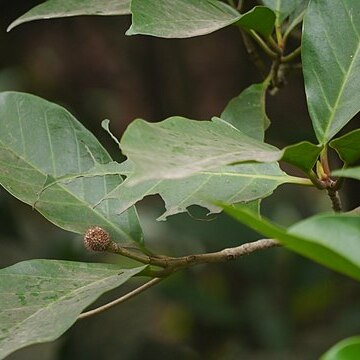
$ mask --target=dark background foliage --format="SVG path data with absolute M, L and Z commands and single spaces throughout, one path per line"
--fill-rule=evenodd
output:
M 101 315 L 79 322 L 59 340 L 54 343 L 30 347 L 11 355 L 9 359 L 41 359 L 45 360 L 100 359 L 313 359 L 340 339 L 360 332 L 359 284 L 282 249 L 275 249 L 247 257 L 233 263 L 198 267 L 179 274 L 130 302 Z M 165 40 L 148 37 L 127 37 L 123 34 L 130 24 L 130 17 L 86 17 L 28 23 L 6 34 L 5 29 L 9 23 L 39 1 L 1 1 L 0 6 L 0 90 L 13 90 L 29 92 L 65 106 L 86 126 L 97 135 L 116 160 L 121 159 L 116 146 L 100 126 L 101 120 L 109 117 L 114 134 L 120 136 L 130 121 L 138 117 L 156 122 L 174 114 L 196 119 L 207 119 L 220 114 L 228 101 L 247 86 L 262 79 L 248 58 L 235 28 L 229 28 L 207 36 L 184 40 Z M 52 258 L 85 261 L 118 261 L 113 257 L 102 258 L 88 253 L 83 249 L 80 236 L 65 232 L 47 222 L 29 208 L 0 189 L 0 267 L 31 258 Z M 191 217 L 185 214 L 173 217 L 164 223 L 155 223 L 163 208 L 161 200 L 151 196 L 139 208 L 148 246 L 163 253 L 176 255 L 218 250 L 257 238 L 257 235 L 222 215 L 206 217 L 205 212 L 197 208 L 190 208 Z M 268 112 L 273 124 L 267 134 L 267 141 L 280 147 L 305 139 L 315 141 L 306 108 L 302 77 L 300 71 L 288 75 L 286 88 L 268 100 Z M 283 185 L 271 198 L 264 201 L 263 208 L 268 217 L 285 225 L 289 225 L 308 215 L 331 208 L 328 199 L 318 191 Z M 342 197 L 348 210 L 358 205 L 360 193 L 349 180 Z M 115 297 L 116 292 L 101 299 L 100 303 Z

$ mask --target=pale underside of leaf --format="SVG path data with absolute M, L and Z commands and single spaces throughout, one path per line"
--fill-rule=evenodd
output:
M 352 178 L 358 180 L 360 180 L 360 166 L 356 167 L 338 170 L 332 172 L 332 175 L 342 177 Z
M 92 134 L 88 131 L 69 113 L 63 108 L 31 95 L 18 93 L 1 93 L 0 98 L 0 126 L 2 130 L 0 134 L 0 184 L 9 192 L 20 200 L 32 206 L 51 222 L 67 230 L 83 234 L 89 226 L 98 225 L 109 231 L 114 240 L 129 242 L 136 241 L 142 241 L 142 234 L 134 207 L 119 217 L 115 212 L 119 205 L 119 200 L 113 200 L 106 201 L 94 209 L 93 205 L 111 191 L 123 181 L 119 175 L 112 175 L 94 178 L 78 178 L 70 184 L 58 183 L 50 188 L 39 199 L 39 194 L 51 177 L 55 179 L 69 173 L 82 173 L 92 168 L 95 163 L 108 163 L 112 159 Z
M 265 5 L 274 11 L 277 15 L 277 22 L 279 25 L 297 8 L 302 0 L 263 0 L 264 5 Z
M 354 116 L 360 110 L 360 2 L 351 0 L 329 1 L 325 0 L 311 1 L 305 17 L 302 47 L 303 66 L 304 72 L 306 93 L 310 114 L 318 140 L 324 144 L 333 138 Z
M 123 212 L 146 196 L 159 194 L 165 202 L 166 212 L 160 216 L 158 220 L 165 220 L 168 216 L 187 211 L 188 206 L 197 205 L 207 208 L 212 213 L 220 212 L 221 208 L 214 204 L 221 202 L 236 203 L 242 202 L 246 203 L 269 196 L 275 188 L 284 183 L 298 183 L 300 179 L 289 176 L 281 171 L 277 163 L 265 164 L 243 164 L 228 166 L 213 170 L 203 171 L 183 179 L 157 180 L 152 180 L 131 186 L 127 185 L 132 175 L 134 166 L 129 160 L 121 164 L 113 163 L 103 165 L 99 164 L 84 174 L 68 175 L 47 184 L 41 194 L 45 193 L 51 186 L 60 181 L 67 183 L 80 176 L 89 177 L 113 174 L 121 174 L 129 178 L 98 202 L 111 198 L 121 200 L 121 205 L 117 210 L 118 214 Z
M 21 24 L 36 20 L 58 18 L 85 15 L 119 15 L 130 14 L 130 0 L 52 0 L 48 0 L 36 6 L 10 24 L 7 31 L 9 31 Z
M 120 142 L 122 151 L 135 165 L 135 169 L 131 179 L 131 185 L 149 180 L 174 179 L 186 177 L 201 171 L 219 168 L 224 165 L 245 162 L 263 162 L 268 163 L 278 161 L 282 156 L 282 151 L 272 146 L 245 135 L 234 127 L 221 119 L 215 118 L 210 121 L 196 121 L 178 117 L 173 117 L 158 123 L 149 123 L 143 120 L 135 120 L 127 129 Z
M 122 269 L 119 265 L 101 264 L 91 264 L 52 260 L 29 260 L 0 270 L 0 358 L 2 359 L 14 351 L 32 344 L 51 341 L 63 334 L 76 320 L 79 314 L 102 294 L 119 286 L 143 270 L 146 266 L 129 269 Z
M 132 35 L 139 34 L 150 35 L 167 38 L 183 38 L 204 35 L 215 31 L 234 23 L 240 18 L 240 14 L 236 10 L 224 3 L 216 0 L 132 0 L 131 4 L 132 24 L 126 35 Z

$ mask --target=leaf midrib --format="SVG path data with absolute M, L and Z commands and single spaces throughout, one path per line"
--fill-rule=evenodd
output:
M 95 207 L 89 206 L 89 204 L 82 199 L 76 196 L 77 195 L 71 192 L 65 187 L 60 183 L 60 184 L 55 184 L 57 185 L 65 192 L 66 192 L 86 207 L 91 208 L 97 215 L 100 218 L 106 223 L 113 229 L 117 232 L 120 231 L 121 235 L 125 235 L 126 239 L 131 239 L 129 240 L 134 241 L 130 235 L 131 234 L 127 234 L 124 230 L 119 227 L 117 227 L 99 212 L 95 210 Z M 26 163 L 30 165 L 29 166 L 42 175 L 46 177 L 49 175 L 47 174 L 33 164 L 30 160 L 26 159 L 21 155 L 17 153 L 12 149 L 5 145 L 3 141 L 0 140 L 0 145 L 6 150 L 10 152 L 16 157 L 17 157 Z M 33 206 L 33 204 L 25 201 L 28 205 Z
M 335 116 L 337 109 L 338 106 L 343 94 L 347 82 L 348 82 L 353 66 L 357 59 L 359 51 L 360 51 L 360 40 L 358 37 L 358 44 L 355 52 L 350 63 L 348 70 L 345 75 L 339 91 L 338 95 L 334 104 L 332 107 L 332 111 L 329 118 L 328 119 L 328 123 L 324 131 L 324 137 L 323 142 L 325 139 L 325 143 L 331 140 L 326 138 L 329 131 Z M 346 8 L 345 11 L 348 13 Z

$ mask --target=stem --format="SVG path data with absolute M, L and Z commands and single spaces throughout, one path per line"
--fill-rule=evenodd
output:
M 276 36 L 278 45 L 282 50 L 284 47 L 284 42 L 281 32 L 281 26 L 278 24 L 276 24 L 275 28 Z
M 293 60 L 298 56 L 301 54 L 301 46 L 300 46 L 294 50 L 294 51 L 287 55 L 282 57 L 281 61 L 284 63 L 289 62 Z
M 320 190 L 324 190 L 325 188 L 325 186 L 320 180 L 317 176 L 315 172 L 312 170 L 311 170 L 308 175 L 310 180 L 311 180 L 314 185 Z
M 298 177 L 294 176 L 288 176 L 288 180 L 287 183 L 297 184 L 299 185 L 310 186 L 314 186 L 314 184 L 312 180 L 307 178 Z
M 79 315 L 78 320 L 82 319 L 98 314 L 107 310 L 136 296 L 146 290 L 162 281 L 164 279 L 159 278 L 155 278 L 137 288 L 123 296 L 115 300 L 97 308 L 83 313 Z
M 255 65 L 259 71 L 261 75 L 265 78 L 267 71 L 266 67 L 263 61 L 259 55 L 250 37 L 240 28 L 239 28 L 245 48 L 250 58 L 250 59 Z
M 249 33 L 252 37 L 258 44 L 267 55 L 273 59 L 275 59 L 278 57 L 277 53 L 276 53 L 270 49 L 263 39 L 253 30 L 250 30 Z
M 338 191 L 334 189 L 328 188 L 330 189 L 327 189 L 328 196 L 329 196 L 332 203 L 332 207 L 334 211 L 338 213 L 342 211 L 342 206 L 340 197 Z
M 278 45 L 271 35 L 268 37 L 268 41 L 270 45 L 271 45 L 274 51 L 278 54 L 282 54 L 282 50 Z
M 137 260 L 145 264 L 152 265 L 164 268 L 164 274 L 166 275 L 179 269 L 196 265 L 208 263 L 223 262 L 235 259 L 241 256 L 246 255 L 259 250 L 279 246 L 279 244 L 276 240 L 268 239 L 263 239 L 254 242 L 246 243 L 237 247 L 229 248 L 217 252 L 201 254 L 197 254 L 180 257 L 156 256 L 142 256 L 140 260 L 140 256 L 136 255 Z M 108 251 L 121 255 L 134 258 L 133 254 L 129 254 L 129 251 L 125 251 L 118 243 L 112 243 L 108 249 Z M 163 275 L 163 271 L 161 270 L 157 273 L 159 277 Z
M 181 269 L 199 264 L 225 262 L 226 261 L 234 260 L 242 256 L 247 255 L 253 252 L 279 246 L 281 245 L 276 240 L 268 239 L 264 239 L 244 244 L 237 247 L 224 249 L 220 251 L 211 253 L 199 254 L 180 257 L 154 256 L 145 256 L 140 260 L 140 256 L 136 255 L 136 258 L 145 263 L 159 266 L 165 269 L 153 273 L 159 275 L 141 286 L 115 300 L 97 308 L 83 313 L 79 315 L 78 320 L 83 319 L 98 314 L 107 310 L 136 296 L 146 290 L 162 281 L 163 278 Z M 112 243 L 108 250 L 134 259 L 135 256 L 129 250 L 121 248 L 117 243 Z

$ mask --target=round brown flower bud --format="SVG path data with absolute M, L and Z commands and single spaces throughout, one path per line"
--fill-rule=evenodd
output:
M 85 233 L 84 238 L 84 243 L 85 247 L 89 250 L 96 251 L 106 251 L 110 244 L 111 244 L 111 240 L 109 235 L 105 230 L 98 226 L 93 226 L 88 229 Z

